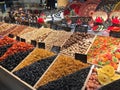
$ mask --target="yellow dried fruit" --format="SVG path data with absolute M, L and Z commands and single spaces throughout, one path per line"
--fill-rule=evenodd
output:
M 99 75 L 98 73 L 98 81 L 103 85 L 109 84 L 111 81 L 109 77 L 105 74 L 104 73 L 100 73 Z
M 114 76 L 115 72 L 114 68 L 110 65 L 107 65 L 102 68 L 103 73 L 107 74 L 109 77 L 110 77 Z

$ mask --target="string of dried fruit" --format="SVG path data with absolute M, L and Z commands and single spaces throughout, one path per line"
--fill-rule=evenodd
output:
M 37 85 L 37 87 L 41 86 L 48 83 L 48 82 L 56 80 L 62 77 L 75 72 L 78 70 L 79 70 L 88 66 L 88 64 L 85 64 L 79 61 L 74 59 L 71 57 L 66 56 L 62 55 L 60 55 L 56 60 L 54 63 L 49 69 L 46 73 L 41 79 Z
M 14 70 L 15 71 L 19 70 L 25 67 L 26 66 L 27 66 L 41 59 L 49 57 L 54 55 L 54 53 L 46 50 L 44 49 L 35 48 L 31 53 L 31 54 L 24 59 Z

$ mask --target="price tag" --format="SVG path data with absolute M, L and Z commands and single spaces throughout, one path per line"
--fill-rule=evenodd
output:
M 21 42 L 26 42 L 26 40 L 22 38 L 21 37 Z
M 117 73 L 118 71 L 120 74 L 120 61 L 117 69 Z
M 45 49 L 45 43 L 43 42 L 38 42 L 38 48 L 42 48 Z
M 75 53 L 75 59 L 79 60 L 84 63 L 87 63 L 87 55 L 83 54 Z
M 117 38 L 120 38 L 120 32 L 116 32 L 110 31 L 110 36 Z
M 20 41 L 20 37 L 18 36 L 16 36 L 16 40 L 19 41 Z
M 35 40 L 31 40 L 31 44 L 35 47 L 36 47 L 37 43 Z
M 75 32 L 83 32 L 87 33 L 88 29 L 88 27 L 86 26 L 77 25 L 75 28 Z
M 69 27 L 63 27 L 63 30 L 67 31 L 71 31 L 71 28 Z
M 53 46 L 51 50 L 53 52 L 57 54 L 60 52 L 61 48 L 60 46 Z
M 14 35 L 13 34 L 9 34 L 8 37 L 13 38 L 14 38 Z

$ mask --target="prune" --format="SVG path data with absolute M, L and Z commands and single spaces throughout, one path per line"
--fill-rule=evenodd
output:
M 100 88 L 99 90 L 120 90 L 120 79 L 118 80 L 117 80 L 111 83 Z
M 20 69 L 24 68 L 24 67 L 29 65 L 41 59 L 42 59 L 55 55 L 55 54 L 51 52 L 44 49 L 36 48 L 30 53 L 30 55 L 25 58 L 14 70 L 14 71 L 18 71 Z
M 28 50 L 23 52 L 19 52 L 9 56 L 2 61 L 1 60 L 0 65 L 9 70 L 10 71 L 14 69 L 27 55 L 33 50 L 31 49 L 32 50 Z
M 4 54 L 8 49 L 9 48 L 13 45 L 11 44 L 10 44 L 0 47 L 0 58 L 3 54 L 4 56 Z
M 66 76 L 79 70 L 89 66 L 88 64 L 83 63 L 78 60 L 74 59 L 74 58 L 62 55 L 59 55 L 59 57 L 57 57 L 56 61 L 54 63 L 49 69 L 48 71 L 47 69 L 47 71 L 40 81 L 37 83 L 37 87 L 47 84 L 47 83 L 58 79 L 64 76 Z
M 87 77 L 90 69 L 90 67 L 88 67 L 83 69 L 82 69 L 76 72 L 61 78 L 55 81 L 49 82 L 49 83 L 38 88 L 38 90 L 81 90 L 81 88 L 82 88 Z
M 57 55 L 49 57 L 48 58 L 42 59 L 34 63 L 19 70 L 14 72 L 13 73 L 26 82 L 33 86 L 39 79 L 42 75 L 47 69 L 56 57 Z
M 2 61 L 11 55 L 15 55 L 13 54 L 20 52 L 24 52 L 28 50 L 30 50 L 34 48 L 33 45 L 28 44 L 23 42 L 18 42 L 14 44 L 13 43 L 12 47 L 11 47 L 6 51 L 2 57 L 0 57 L 0 61 Z

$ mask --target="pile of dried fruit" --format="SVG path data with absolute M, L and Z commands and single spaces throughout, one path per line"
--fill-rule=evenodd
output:
M 25 28 L 27 28 L 27 26 L 21 25 L 17 25 L 10 33 L 16 36 L 19 34 L 20 34 L 20 32 L 24 31 Z
M 62 77 L 75 72 L 79 70 L 88 66 L 88 64 L 85 64 L 79 61 L 74 59 L 71 57 L 66 56 L 62 55 L 60 55 L 56 60 L 54 63 L 49 69 L 43 77 L 39 82 L 37 85 L 37 87 L 47 84 L 47 83 L 58 79 Z
M 13 25 L 6 30 L 0 32 L 1 37 L 2 36 L 6 36 L 18 25 Z
M 94 35 L 84 33 L 80 33 L 79 32 L 75 33 L 72 35 L 71 36 L 65 43 L 62 47 L 62 49 L 61 53 L 72 56 L 74 56 L 75 53 L 85 54 L 87 50 L 92 43 L 94 36 Z
M 20 35 L 24 34 L 28 32 L 30 32 L 36 29 L 37 28 L 30 27 L 25 28 L 21 33 L 20 31 L 19 35 Z
M 41 37 L 47 37 L 46 36 L 47 35 L 53 30 L 50 29 L 42 28 L 40 29 L 36 29 L 30 32 L 25 33 L 19 36 L 22 38 L 26 39 L 28 41 L 26 42 L 31 42 L 31 40 L 41 41 L 40 40 L 40 39 L 43 40 L 45 39 Z M 45 35 L 45 36 L 44 36 L 44 35 Z
M 55 59 L 57 55 L 53 56 L 47 58 L 41 59 L 38 61 L 34 63 L 19 70 L 13 73 L 23 80 L 33 86 L 39 79 L 47 69 L 54 60 Z
M 115 72 L 114 68 L 112 66 L 108 65 L 105 66 L 101 68 L 94 68 L 92 72 L 92 74 L 91 74 L 86 86 L 86 90 L 96 90 L 100 88 L 101 86 L 106 85 L 110 83 L 119 79 L 120 79 L 120 75 L 116 73 Z
M 119 63 L 120 55 L 120 39 L 118 38 L 109 37 L 97 36 L 97 37 L 94 42 L 88 53 L 88 62 L 91 62 L 89 63 L 105 66 L 103 65 L 108 65 L 108 64 L 114 67 L 114 69 L 117 69 Z
M 0 27 L 0 32 L 4 31 L 12 27 L 13 26 L 15 25 L 11 24 L 3 23 Z
M 1 65 L 7 69 L 10 70 L 14 69 L 28 54 L 32 51 L 34 47 L 32 45 L 22 42 L 18 42 L 14 44 L 13 43 L 12 47 L 11 47 L 6 51 L 2 57 L 0 57 L 0 62 L 1 60 L 0 65 Z
M 54 31 L 51 33 L 50 34 L 44 41 L 46 45 L 46 49 L 50 50 L 52 47 L 53 46 L 60 46 L 61 47 L 64 43 L 70 36 L 72 33 L 63 31 Z
M 9 48 L 15 43 L 17 43 L 17 41 L 13 39 L 6 36 L 0 39 L 0 56 L 2 56 L 8 49 Z
M 19 70 L 25 67 L 26 66 L 27 66 L 41 59 L 43 59 L 54 55 L 55 54 L 51 52 L 43 49 L 36 48 L 29 54 L 31 55 L 28 55 L 17 67 L 13 70 L 15 71 Z
M 90 69 L 90 67 L 89 67 L 87 68 L 86 68 L 79 70 L 76 72 L 69 75 L 63 77 L 57 80 L 50 82 L 47 84 L 39 87 L 38 90 L 82 90 L 82 88 L 84 84 L 85 81 Z

